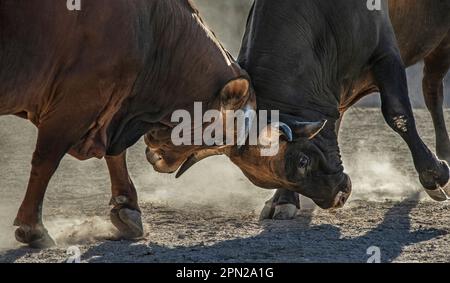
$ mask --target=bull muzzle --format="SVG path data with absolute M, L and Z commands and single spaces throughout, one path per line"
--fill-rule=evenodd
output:
M 330 198 L 317 200 L 313 200 L 320 208 L 325 209 L 338 209 L 343 207 L 346 203 L 350 197 L 352 192 L 352 186 L 351 179 L 345 174 L 344 180 L 333 190 L 335 192 Z
M 146 157 L 149 163 L 154 166 L 156 165 L 158 161 L 162 160 L 162 157 L 158 154 L 149 148 L 147 146 L 146 151 Z
M 350 197 L 352 192 L 352 185 L 350 177 L 349 178 L 346 174 L 344 180 L 338 187 L 338 191 L 335 197 L 331 208 L 336 208 L 334 209 L 342 208 L 346 203 Z

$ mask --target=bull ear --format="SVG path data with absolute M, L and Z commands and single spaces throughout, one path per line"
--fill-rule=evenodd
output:
M 220 97 L 223 109 L 226 110 L 235 110 L 239 108 L 242 104 L 248 98 L 250 90 L 250 83 L 248 79 L 241 77 L 230 81 L 224 86 L 220 93 Z
M 319 122 L 296 122 L 291 126 L 294 134 L 295 138 L 303 138 L 312 139 L 318 135 L 323 129 L 325 126 L 327 122 L 327 120 L 323 120 Z

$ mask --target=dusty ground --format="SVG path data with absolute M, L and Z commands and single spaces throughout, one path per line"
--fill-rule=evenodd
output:
M 108 222 L 109 179 L 104 162 L 95 160 L 80 162 L 69 157 L 65 159 L 49 187 L 44 210 L 45 223 L 59 244 L 56 248 L 40 251 L 20 247 L 14 240 L 12 222 L 24 192 L 30 168 L 29 164 L 36 132 L 28 122 L 11 117 L 0 117 L 0 262 L 62 262 L 67 260 L 67 248 L 73 246 L 80 247 L 82 261 L 91 262 L 329 262 L 365 262 L 369 257 L 366 252 L 370 246 L 380 247 L 382 262 L 450 262 L 450 204 L 431 202 L 422 194 L 408 149 L 399 138 L 386 127 L 378 110 L 354 109 L 347 116 L 341 138 L 341 144 L 346 167 L 353 180 L 355 193 L 346 208 L 334 212 L 303 210 L 295 220 L 286 222 L 258 221 L 258 212 L 272 193 L 253 187 L 226 158 L 217 158 L 200 164 L 180 180 L 175 181 L 173 177 L 152 172 L 145 160 L 141 143 L 132 148 L 129 156 L 130 170 L 139 188 L 146 232 L 145 240 L 134 242 L 113 240 L 114 230 Z M 427 111 L 416 110 L 420 132 L 430 147 L 434 148 L 433 131 Z

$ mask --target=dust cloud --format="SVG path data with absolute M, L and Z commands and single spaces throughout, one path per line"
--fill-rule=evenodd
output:
M 14 220 L 15 214 L 17 208 L 10 205 L 3 204 L 1 201 L 0 212 L 0 251 L 10 248 L 14 248 L 19 246 L 13 237 L 14 233 L 14 228 L 12 224 Z
M 253 210 L 258 210 L 263 207 L 265 201 L 271 197 L 272 191 L 263 190 L 252 185 L 236 166 L 231 164 L 227 157 L 215 157 L 198 164 L 179 179 L 175 180 L 173 175 L 145 174 L 137 177 L 135 182 L 138 186 L 147 188 L 140 196 L 142 201 L 165 204 L 179 208 L 194 206 L 199 206 L 229 213 Z
M 345 169 L 352 179 L 353 189 L 353 195 L 350 201 L 359 200 L 377 201 L 392 200 L 402 200 L 414 196 L 419 192 L 422 200 L 427 201 L 431 200 L 424 191 L 415 168 L 410 150 L 402 138 L 388 127 L 379 108 L 352 108 L 344 117 L 344 122 L 339 135 L 339 141 Z M 414 112 L 419 133 L 423 140 L 429 147 L 431 151 L 435 152 L 435 137 L 433 124 L 428 111 L 423 109 L 415 109 Z M 447 109 L 445 116 L 450 115 Z
M 100 240 L 112 239 L 118 235 L 116 235 L 117 231 L 109 220 L 98 216 L 88 217 L 68 218 L 60 217 L 51 219 L 46 222 L 46 227 L 59 246 L 66 246 L 84 244 L 93 243 Z
M 351 176 L 353 187 L 353 191 L 351 201 L 361 200 L 374 201 L 384 201 L 388 200 L 399 201 L 415 196 L 419 193 L 423 192 L 417 179 L 405 174 L 399 170 L 399 166 L 395 164 L 388 154 L 373 153 L 358 149 L 356 155 L 343 159 L 346 165 L 346 172 Z M 422 199 L 425 199 L 425 195 L 421 193 Z
M 175 179 L 173 175 L 157 174 L 145 160 L 145 146 L 142 141 L 130 148 L 128 158 L 129 170 L 138 190 L 141 205 L 159 204 L 173 208 L 190 208 L 194 207 L 227 215 L 237 215 L 253 211 L 257 214 L 274 192 L 258 188 L 251 184 L 238 168 L 225 157 L 215 157 L 197 164 L 180 179 Z M 340 138 L 340 142 L 346 170 L 352 178 L 354 193 L 349 203 L 357 200 L 378 201 L 404 199 L 422 190 L 407 147 L 396 134 L 385 125 L 379 109 L 361 109 L 350 111 L 344 122 Z M 44 220 L 50 232 L 60 245 L 84 242 L 89 242 L 108 237 L 114 230 L 109 221 L 109 175 L 104 161 L 94 160 L 83 162 L 67 157 L 62 162 L 48 189 L 44 207 Z M 12 117 L 1 117 L 0 122 L 0 195 L 0 250 L 19 246 L 14 239 L 14 228 L 12 224 L 25 191 L 30 169 L 29 161 L 31 157 L 35 141 L 36 131 L 29 122 Z M 433 145 L 434 136 L 429 114 L 423 110 L 416 110 L 419 129 L 427 144 Z

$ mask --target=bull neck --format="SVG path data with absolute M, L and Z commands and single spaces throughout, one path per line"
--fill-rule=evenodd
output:
M 328 107 L 322 107 L 314 105 L 310 107 L 293 105 L 288 105 L 262 99 L 258 99 L 258 109 L 272 111 L 272 110 L 279 111 L 280 116 L 290 116 L 291 118 L 295 118 L 300 121 L 314 121 L 327 120 L 330 122 L 335 123 L 340 117 L 340 113 L 338 107 L 334 108 Z

